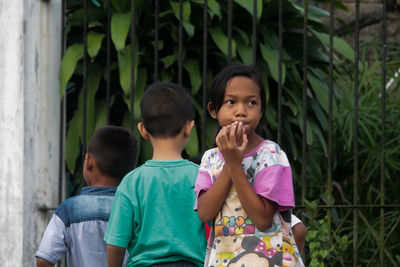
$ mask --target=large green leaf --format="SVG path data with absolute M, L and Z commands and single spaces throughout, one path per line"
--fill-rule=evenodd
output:
M 222 16 L 220 7 L 219 3 L 215 0 L 208 0 L 208 12 L 211 19 L 213 19 L 215 15 L 221 20 Z M 191 0 L 191 2 L 204 6 L 204 0 Z
M 80 111 L 76 111 L 74 115 L 70 121 L 69 120 L 69 125 L 66 139 L 65 158 L 67 167 L 69 171 L 73 174 L 74 174 L 76 166 L 76 162 L 78 155 L 79 149 L 79 145 L 81 133 L 80 128 L 81 130 L 82 126 L 81 114 L 76 114 Z
M 199 147 L 198 136 L 197 132 L 196 125 L 194 125 L 190 135 L 189 138 L 188 143 L 185 148 L 186 151 L 189 156 L 194 157 L 198 155 L 199 151 Z
M 308 81 L 309 81 L 319 103 L 326 113 L 329 113 L 329 92 L 327 87 L 325 83 L 324 85 L 320 80 L 310 73 L 308 73 Z
M 82 26 L 84 21 L 84 10 L 85 9 L 81 8 L 73 12 L 67 19 L 68 25 L 75 26 Z M 89 24 L 94 21 L 98 21 L 102 20 L 105 16 L 103 10 L 99 8 L 89 8 L 88 11 Z
M 186 60 L 184 64 L 184 67 L 186 70 L 188 72 L 192 87 L 191 93 L 194 95 L 197 93 L 201 85 L 202 81 L 202 76 L 200 72 L 200 67 L 198 61 L 199 60 L 190 59 L 192 60 Z
M 131 13 L 129 12 L 127 13 L 122 13 L 124 14 L 117 13 L 113 13 L 111 19 L 111 38 L 114 44 L 117 51 L 121 51 L 125 46 L 126 39 L 128 35 L 130 29 L 131 23 Z
M 127 45 L 125 48 L 118 52 L 118 66 L 119 72 L 120 84 L 123 90 L 126 95 L 130 95 L 131 72 L 131 45 Z M 136 82 L 137 78 L 137 68 L 139 63 L 139 59 L 137 45 L 135 45 L 135 81 L 133 82 Z
M 241 58 L 243 63 L 248 64 L 252 64 L 252 59 L 253 51 L 252 47 L 244 44 L 245 43 L 239 42 L 238 41 L 237 46 L 238 52 Z
M 234 0 L 235 2 L 244 8 L 253 16 L 254 14 L 254 0 Z M 256 0 L 257 2 L 257 17 L 258 21 L 261 17 L 263 8 L 263 0 Z
M 123 13 L 129 10 L 131 5 L 130 6 L 131 1 L 129 0 L 111 0 L 112 6 L 118 13 Z
M 228 37 L 224 34 L 222 30 L 219 26 L 216 26 L 209 29 L 210 34 L 213 40 L 217 46 L 223 53 L 226 57 L 228 54 Z M 236 56 L 236 44 L 235 40 L 232 39 L 231 48 L 232 58 L 235 58 Z
M 208 0 L 208 8 L 211 19 L 216 15 L 220 20 L 222 17 L 221 11 L 219 3 L 215 0 Z
M 329 16 L 329 12 L 326 11 L 322 9 L 315 7 L 311 5 L 308 5 L 308 20 L 316 22 L 321 23 L 322 18 L 327 17 Z M 301 12 L 301 16 L 304 17 L 304 7 L 296 4 L 293 4 L 294 7 Z
M 152 159 L 153 153 L 153 148 L 149 140 L 144 140 L 142 137 L 140 142 L 141 144 L 141 148 L 140 152 L 139 157 L 140 162 L 144 163 L 146 161 Z
M 88 33 L 87 40 L 87 50 L 89 55 L 92 59 L 96 57 L 101 47 L 101 45 L 102 41 L 105 36 L 105 34 L 98 33 L 93 31 L 91 31 Z
M 263 59 L 266 61 L 271 74 L 273 79 L 278 82 L 279 80 L 279 51 L 273 48 L 267 44 L 260 43 L 259 45 Z M 284 62 L 282 62 L 282 84 L 284 84 L 286 77 L 286 67 Z
M 183 26 L 189 37 L 191 37 L 194 35 L 194 31 L 195 27 L 190 23 L 190 19 L 191 9 L 190 1 L 184 1 L 183 4 Z M 180 6 L 178 2 L 170 1 L 170 5 L 175 15 L 179 22 L 180 16 Z
M 87 135 L 86 140 L 90 140 L 89 139 L 92 135 L 94 133 L 96 120 L 95 117 L 96 117 L 96 113 L 95 96 L 99 87 L 103 72 L 103 68 L 99 65 L 91 64 L 89 67 L 89 72 L 87 82 L 87 106 L 86 104 L 87 110 Z
M 147 72 L 146 68 L 139 68 L 138 73 L 138 75 L 135 88 L 134 111 L 134 117 L 136 120 L 140 120 L 141 116 L 140 106 L 140 102 L 144 93 L 147 82 Z M 128 106 L 130 107 L 130 103 Z
M 174 54 L 164 57 L 160 59 L 164 64 L 164 68 L 166 69 L 170 67 L 177 59 L 177 57 L 175 53 Z
M 60 91 L 60 97 L 62 98 L 64 94 L 66 86 L 71 77 L 75 70 L 77 63 L 83 56 L 83 44 L 71 44 L 67 49 L 63 57 L 61 64 L 59 73 Z
M 190 1 L 184 1 L 183 4 L 183 20 L 189 20 L 191 11 L 191 8 Z M 180 5 L 178 2 L 170 1 L 169 2 L 171 7 L 175 15 L 175 16 L 179 21 L 180 17 L 179 15 L 180 13 Z
M 354 51 L 348 43 L 342 39 L 336 36 L 334 36 L 333 43 L 333 49 L 344 56 L 348 61 L 354 62 Z M 329 48 L 329 38 L 330 38 L 329 34 L 322 33 L 311 29 L 309 30 L 325 45 L 328 50 Z

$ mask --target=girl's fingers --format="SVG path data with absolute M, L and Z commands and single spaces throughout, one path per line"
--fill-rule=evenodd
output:
M 233 124 L 232 122 L 231 129 L 231 130 L 229 134 L 229 139 L 232 143 L 233 140 L 236 144 L 236 140 L 237 128 L 238 124 L 239 123 L 235 122 Z
M 236 133 L 236 142 L 239 146 L 241 145 L 243 136 L 243 132 L 244 128 L 243 129 L 243 124 L 244 123 L 240 122 L 239 121 L 238 126 Z
M 242 142 L 239 147 L 239 148 L 244 151 L 246 148 L 248 143 L 247 134 L 246 136 L 245 132 L 243 128 L 243 135 Z

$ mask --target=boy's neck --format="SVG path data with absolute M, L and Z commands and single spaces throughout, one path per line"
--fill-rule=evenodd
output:
M 150 138 L 151 143 L 153 147 L 153 155 L 152 160 L 162 161 L 173 160 L 181 160 L 183 159 L 181 154 L 186 144 L 185 140 L 181 138 L 180 134 L 176 137 L 170 138 Z
M 109 178 L 107 179 L 102 179 L 98 181 L 93 182 L 90 186 L 99 187 L 118 187 L 118 186 L 120 182 L 119 180 L 113 178 Z

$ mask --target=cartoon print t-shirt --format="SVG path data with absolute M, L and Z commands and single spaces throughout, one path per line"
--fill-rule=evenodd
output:
M 290 217 L 290 210 L 294 208 L 294 200 L 291 169 L 285 153 L 279 147 L 276 143 L 264 140 L 253 152 L 246 154 L 242 162 L 248 180 L 257 194 L 275 202 L 278 206 L 278 211 L 274 214 L 272 226 L 265 231 L 259 231 L 254 225 L 241 206 L 235 187 L 233 185 L 221 210 L 215 219 L 212 234 L 209 240 L 209 246 L 206 257 L 205 266 L 244 266 L 266 266 L 301 266 L 298 253 L 290 227 L 282 218 Z M 202 190 L 207 191 L 218 178 L 222 171 L 224 164 L 224 159 L 218 148 L 213 148 L 204 153 L 198 174 L 195 189 L 197 197 Z M 197 210 L 197 201 L 195 207 Z

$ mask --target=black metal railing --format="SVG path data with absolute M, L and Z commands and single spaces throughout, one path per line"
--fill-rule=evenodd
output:
M 357 266 L 361 263 L 358 256 L 359 218 L 363 221 L 374 234 L 376 241 L 376 249 L 369 260 L 368 265 L 371 265 L 378 252 L 380 266 L 398 265 L 385 248 L 385 244 L 400 222 L 400 217 L 386 235 L 385 233 L 385 210 L 400 208 L 399 204 L 385 204 L 385 168 L 386 96 L 387 16 L 387 7 L 386 0 L 383 0 L 382 35 L 381 41 L 382 49 L 381 125 L 382 137 L 381 141 L 380 184 L 380 203 L 372 205 L 360 203 L 359 196 L 359 145 L 358 141 L 359 117 L 359 60 L 360 30 L 359 26 L 360 16 L 360 0 L 355 0 L 355 28 L 353 42 L 354 53 L 353 102 L 354 107 L 353 134 L 353 175 L 352 188 L 353 195 L 352 204 L 334 205 L 332 198 L 332 185 L 334 154 L 333 115 L 334 80 L 334 23 L 335 1 L 329 0 L 329 17 L 328 26 L 330 30 L 329 39 L 329 78 L 327 82 L 329 87 L 327 166 L 326 181 L 327 187 L 327 204 L 318 206 L 326 211 L 328 219 L 329 238 L 332 228 L 332 208 L 348 210 L 333 233 L 335 235 L 352 213 L 353 244 L 352 248 L 353 266 Z M 303 109 L 301 121 L 302 133 L 301 204 L 299 208 L 304 208 L 307 191 L 307 115 L 308 65 L 308 37 L 310 33 L 308 29 L 308 0 L 304 0 L 303 55 L 303 80 L 302 103 Z M 202 75 L 202 91 L 201 138 L 201 151 L 205 151 L 207 135 L 207 105 L 208 31 L 207 27 L 209 20 L 207 9 L 208 1 L 204 0 L 203 17 L 202 48 Z M 283 73 L 282 69 L 283 55 L 282 45 L 285 32 L 283 26 L 285 18 L 283 16 L 283 0 L 279 0 L 278 28 L 279 46 L 279 63 L 278 67 L 277 100 L 277 143 L 282 143 L 283 114 L 282 109 Z M 84 155 L 86 146 L 87 86 L 88 59 L 87 50 L 88 10 L 88 0 L 83 0 L 84 6 L 84 17 L 83 40 L 84 47 L 82 88 L 84 97 L 83 106 L 82 144 L 82 155 Z M 107 4 L 106 69 L 106 90 L 107 124 L 110 124 L 111 96 L 111 18 L 112 14 L 111 0 L 105 0 Z M 130 40 L 131 46 L 130 123 L 130 129 L 134 129 L 135 55 L 135 40 L 136 36 L 135 13 L 135 1 L 131 0 L 131 23 Z M 159 47 L 160 39 L 159 32 L 160 4 L 159 0 L 154 0 L 154 81 L 158 81 L 160 77 L 159 56 Z M 183 75 L 183 52 L 185 35 L 183 29 L 183 0 L 179 0 L 178 51 L 178 74 L 177 81 L 182 85 Z M 232 31 L 234 24 L 233 10 L 235 6 L 234 1 L 228 0 L 227 51 L 227 63 L 232 65 Z M 66 98 L 65 95 L 60 104 L 61 108 L 60 145 L 60 166 L 64 165 L 65 138 L 66 124 Z M 257 65 L 257 37 L 258 33 L 257 10 L 257 0 L 253 0 L 252 39 L 252 64 Z M 367 222 L 361 210 L 375 208 L 380 209 L 380 219 L 378 232 Z M 64 0 L 62 14 L 64 38 L 66 0 Z M 66 47 L 66 40 L 62 41 L 62 52 Z M 64 175 L 65 169 L 61 168 L 60 177 Z M 60 187 L 60 202 L 62 199 L 62 191 Z

